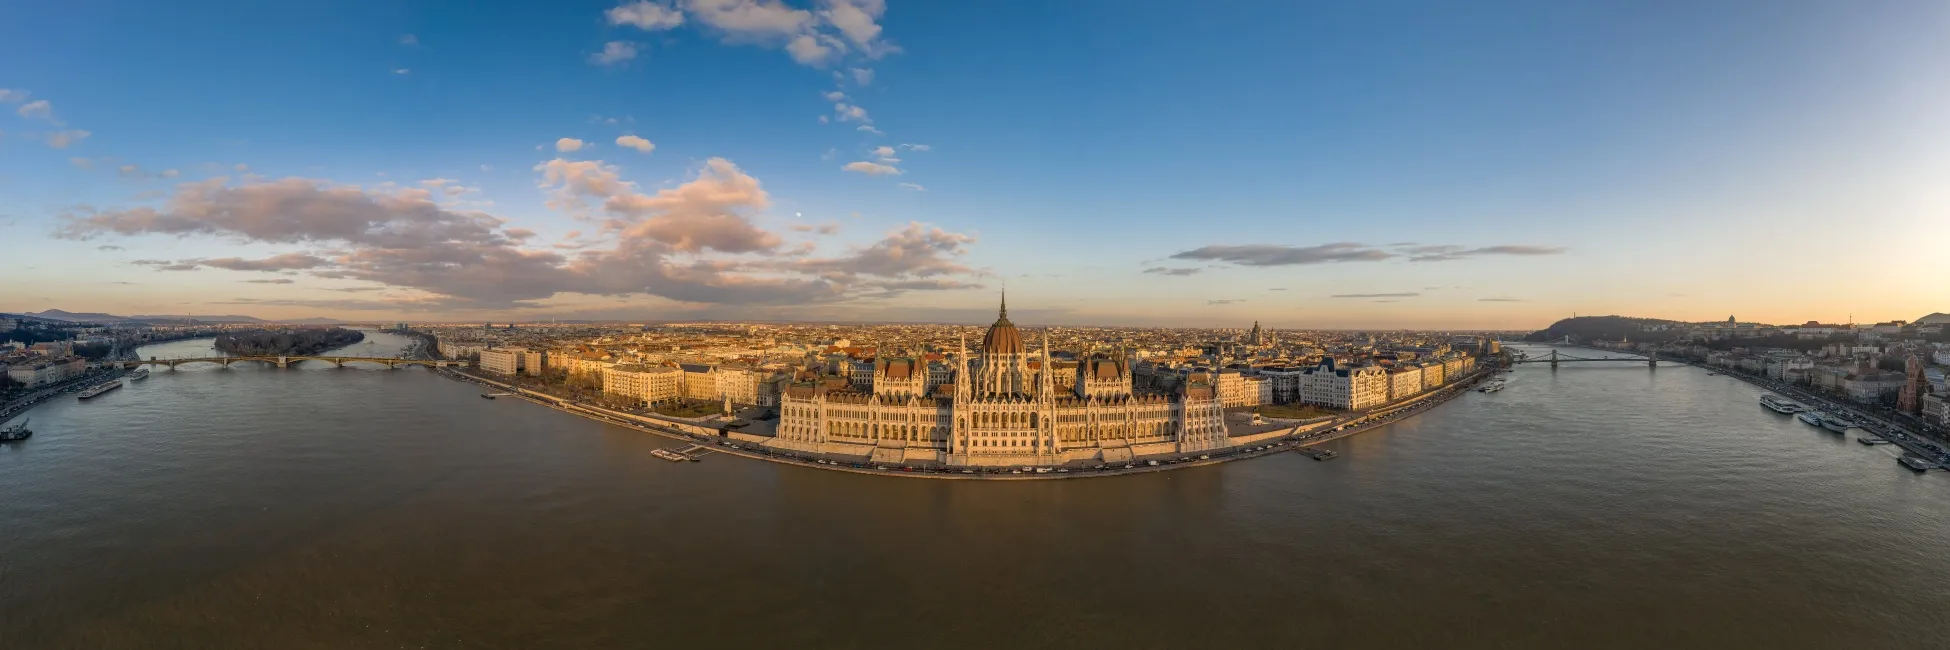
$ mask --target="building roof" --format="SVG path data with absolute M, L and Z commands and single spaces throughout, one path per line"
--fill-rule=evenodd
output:
M 983 340 L 982 348 L 984 355 L 1007 354 L 1022 354 L 1026 351 L 1020 334 L 1007 317 L 1005 294 L 1001 303 L 998 320 L 990 327 Z

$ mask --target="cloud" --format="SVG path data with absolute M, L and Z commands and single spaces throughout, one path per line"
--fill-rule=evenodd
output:
M 684 18 L 682 12 L 666 5 L 647 1 L 639 1 L 610 9 L 605 14 L 610 24 L 619 26 L 626 25 L 633 26 L 646 31 L 657 31 L 673 29 L 683 24 Z
M 1170 258 L 1175 259 L 1228 262 L 1246 266 L 1275 266 L 1316 264 L 1332 262 L 1371 261 L 1391 258 L 1393 254 L 1353 243 L 1331 243 L 1316 246 L 1304 247 L 1267 244 L 1232 245 L 1213 245 L 1174 254 Z
M 638 44 L 627 41 L 611 41 L 604 44 L 603 50 L 589 55 L 589 61 L 596 65 L 612 65 L 628 61 L 638 57 Z
M 734 40 L 760 40 L 783 39 L 809 32 L 817 22 L 811 12 L 790 7 L 777 0 L 685 0 L 684 7 L 694 18 Z
M 840 122 L 859 121 L 870 121 L 867 111 L 862 107 L 843 102 L 839 102 L 834 105 L 836 117 Z
M 1460 260 L 1483 255 L 1508 255 L 1531 256 L 1562 254 L 1569 249 L 1557 247 L 1522 245 L 1499 245 L 1475 248 L 1453 245 L 1427 245 L 1425 246 L 1404 246 L 1399 249 L 1410 256 L 1409 260 L 1413 262 L 1446 261 Z
M 245 283 L 262 284 L 277 284 L 281 285 L 288 284 L 292 284 L 296 281 L 290 279 L 282 278 L 276 279 L 260 279 L 244 280 Z
M 97 247 L 97 250 L 104 251 L 118 251 L 125 250 L 124 247 L 115 245 L 102 245 Z
M 1158 266 L 1145 269 L 1141 273 L 1174 276 L 1188 276 L 1196 274 L 1204 269 L 1194 267 L 1192 268 L 1175 268 Z
M 1399 293 L 1381 293 L 1359 294 L 1337 294 L 1329 296 L 1330 298 L 1343 299 L 1382 298 L 1397 298 L 1416 297 L 1422 294 L 1414 292 L 1401 292 Z
M 810 233 L 815 233 L 821 235 L 831 235 L 836 234 L 841 230 L 841 225 L 836 221 L 829 221 L 818 224 L 794 224 L 788 227 L 795 232 Z
M 1340 242 L 1307 247 L 1267 244 L 1233 245 L 1213 245 L 1174 254 L 1171 258 L 1230 262 L 1246 266 L 1277 266 L 1317 264 L 1335 262 L 1379 261 L 1404 257 L 1416 262 L 1457 260 L 1486 255 L 1551 255 L 1565 252 L 1565 248 L 1521 245 L 1500 245 L 1475 248 L 1455 245 L 1397 245 L 1393 251 L 1357 243 Z
M 869 57 L 877 57 L 898 49 L 880 40 L 882 28 L 877 21 L 884 15 L 886 8 L 885 0 L 827 0 L 825 9 L 820 12 L 820 16 L 825 22 L 838 30 L 842 36 Z M 865 85 L 871 81 L 871 71 L 867 70 L 861 85 Z M 862 69 L 855 68 L 852 73 L 859 79 Z
M 832 102 L 841 102 L 847 99 L 847 95 L 840 91 L 835 90 L 833 91 L 824 91 L 821 96 L 827 101 Z
M 897 146 L 901 147 L 899 148 L 922 152 L 926 152 L 931 150 L 931 146 L 924 144 L 908 144 L 904 143 Z
M 419 40 L 415 34 L 408 33 L 400 36 L 398 42 L 403 45 L 412 46 L 416 46 L 419 44 Z
M 240 271 L 276 271 L 310 269 L 326 266 L 330 264 L 328 260 L 305 253 L 288 253 L 267 258 L 254 260 L 233 257 L 212 259 L 200 258 L 170 262 L 158 260 L 138 260 L 133 264 L 155 266 L 160 270 L 183 271 L 206 267 Z
M 64 149 L 71 145 L 89 137 L 91 132 L 84 130 L 62 130 L 49 135 L 46 142 L 50 147 L 57 149 Z
M 886 296 L 890 291 L 923 289 L 915 280 L 939 280 L 924 286 L 948 289 L 976 273 L 960 261 L 974 237 L 916 223 L 889 232 L 883 239 L 834 257 L 815 258 L 784 246 L 782 238 L 755 225 L 751 218 L 771 204 L 760 183 L 727 160 L 713 157 L 685 183 L 645 194 L 598 161 L 575 163 L 558 159 L 536 167 L 554 190 L 601 201 L 601 229 L 580 248 L 568 252 L 526 245 L 532 234 L 488 213 L 454 209 L 435 202 L 436 193 L 428 186 L 365 188 L 312 179 L 216 179 L 180 184 L 161 205 L 112 210 L 76 209 L 63 216 L 55 236 L 80 240 L 112 235 L 206 237 L 256 244 L 295 244 L 315 247 L 323 253 L 290 253 L 263 259 L 142 260 L 142 266 L 181 271 L 209 268 L 280 271 L 410 290 L 412 294 L 367 304 L 367 308 L 425 311 L 521 309 L 558 295 L 628 297 L 650 295 L 687 303 L 746 306 L 804 306 Z
M 563 137 L 557 140 L 554 146 L 558 152 L 574 152 L 580 150 L 585 146 L 585 142 L 579 139 Z
M 884 132 L 871 125 L 864 124 L 856 127 L 856 131 L 870 133 L 876 135 L 884 135 Z
M 894 166 L 865 161 L 857 161 L 849 163 L 842 167 L 843 170 L 871 175 L 899 175 L 903 172 Z
M 889 278 L 931 277 L 972 273 L 972 269 L 955 260 L 966 253 L 966 246 L 976 242 L 975 236 L 951 232 L 919 222 L 910 222 L 901 228 L 888 232 L 882 240 L 839 258 L 807 259 L 790 262 L 786 267 L 801 271 L 815 273 L 834 279 L 847 279 L 860 274 Z
M 644 138 L 634 135 L 624 135 L 616 139 L 615 143 L 620 146 L 636 150 L 642 153 L 650 153 L 655 149 L 655 145 L 650 141 Z
M 893 147 L 885 146 L 879 146 L 869 152 L 872 155 L 889 162 L 900 162 L 896 155 L 896 151 Z
M 0 88 L 0 104 L 15 104 L 25 102 L 30 97 L 30 93 L 26 91 L 4 88 Z
M 850 72 L 855 83 L 861 86 L 866 86 L 871 84 L 874 78 L 874 72 L 872 69 L 860 68 L 851 68 Z
M 907 182 L 903 182 L 898 185 L 901 188 L 916 191 L 926 191 L 925 187 L 919 184 Z
M 24 118 L 37 119 L 52 122 L 56 122 L 52 112 L 51 104 L 46 100 L 36 100 L 24 104 L 17 109 L 17 114 Z
M 816 35 L 808 34 L 795 37 L 786 46 L 786 51 L 795 61 L 806 65 L 819 66 L 823 65 L 837 54 L 838 50 L 827 45 L 827 41 Z
M 1484 302 L 1524 302 L 1524 299 L 1505 297 L 1493 297 L 1491 298 L 1480 298 L 1479 301 Z
M 1215 299 L 1206 301 L 1206 305 L 1226 305 L 1247 302 L 1243 299 Z
M 407 68 L 395 68 L 391 70 L 393 74 L 400 75 L 406 75 L 410 74 L 411 70 Z

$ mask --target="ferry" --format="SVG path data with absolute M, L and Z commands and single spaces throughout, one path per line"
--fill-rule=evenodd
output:
M 1492 393 L 1500 391 L 1506 387 L 1507 382 L 1500 380 L 1494 380 L 1479 388 L 1478 391 L 1484 393 Z
M 8 442 L 24 440 L 31 436 L 33 432 L 27 428 L 28 420 L 24 420 L 15 426 L 0 428 L 0 442 Z
M 1822 426 L 1824 418 L 1823 414 L 1813 411 L 1804 411 L 1797 415 L 1798 419 L 1807 424 L 1814 426 Z
M 1852 428 L 1857 428 L 1856 424 L 1846 419 L 1839 416 L 1829 415 L 1822 418 L 1822 425 L 1824 428 L 1837 433 L 1843 433 Z
M 1806 410 L 1806 408 L 1800 404 L 1773 394 L 1767 394 L 1760 397 L 1760 404 L 1778 412 L 1788 414 L 1793 414 Z
M 92 398 L 121 387 L 123 383 L 119 380 L 114 380 L 99 384 L 82 391 L 78 394 L 78 398 L 84 400 Z
M 1337 457 L 1338 453 L 1334 450 L 1306 448 L 1302 448 L 1297 450 L 1315 460 L 1320 461 L 1328 460 Z
M 1862 436 L 1857 438 L 1858 442 L 1864 445 L 1880 445 L 1891 444 L 1891 441 L 1883 438 L 1871 436 Z
M 148 378 L 150 375 L 150 371 L 145 368 L 143 369 L 138 369 L 129 375 L 129 379 L 134 380 L 139 380 Z

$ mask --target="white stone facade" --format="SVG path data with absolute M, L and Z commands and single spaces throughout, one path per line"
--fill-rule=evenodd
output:
M 984 341 L 981 359 L 972 366 L 964 345 L 952 383 L 928 386 L 927 373 L 910 359 L 890 359 L 873 364 L 868 391 L 854 390 L 854 377 L 802 378 L 781 395 L 780 423 L 771 446 L 782 449 L 866 457 L 881 463 L 923 462 L 960 466 L 1045 466 L 1076 462 L 1126 462 L 1141 456 L 1188 453 L 1230 447 L 1219 397 L 1211 384 L 1189 384 L 1177 395 L 1137 395 L 1132 389 L 1132 362 L 1123 352 L 1088 356 L 1077 364 L 1072 390 L 1058 391 L 1045 335 L 1043 363 L 1032 369 L 1019 334 L 1006 317 L 1006 307 Z

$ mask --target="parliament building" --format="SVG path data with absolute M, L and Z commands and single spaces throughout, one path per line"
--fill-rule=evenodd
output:
M 772 448 L 859 457 L 877 463 L 945 464 L 951 466 L 1050 466 L 1071 463 L 1124 463 L 1138 457 L 1199 452 L 1231 447 L 1217 390 L 1208 382 L 1187 382 L 1171 394 L 1138 394 L 1133 390 L 1132 361 L 1123 351 L 1080 353 L 1073 377 L 1058 377 L 1045 331 L 1035 359 L 1027 352 L 1022 334 L 1008 319 L 1005 299 L 999 315 L 982 340 L 979 359 L 971 360 L 963 340 L 954 373 L 946 383 L 931 383 L 925 362 L 917 358 L 877 358 L 871 385 L 864 390 L 844 379 L 802 372 L 780 395 L 780 420 Z

